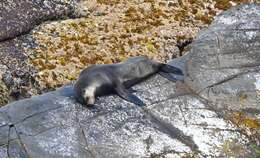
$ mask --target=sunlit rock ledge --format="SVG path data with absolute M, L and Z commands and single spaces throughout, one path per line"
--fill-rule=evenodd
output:
M 171 82 L 157 75 L 134 87 L 137 91 L 136 95 L 146 103 L 146 107 L 139 107 L 127 102 L 116 96 L 100 97 L 94 108 L 86 108 L 75 101 L 73 97 L 72 85 L 65 86 L 55 91 L 12 103 L 0 109 L 0 157 L 6 158 L 19 157 L 35 157 L 39 158 L 52 157 L 73 157 L 77 158 L 86 157 L 167 157 L 248 157 L 259 157 L 259 146 L 260 92 L 259 87 L 260 79 L 259 75 L 260 67 L 260 4 L 252 4 L 236 7 L 219 15 L 208 29 L 202 31 L 192 45 L 192 49 L 188 54 L 169 63 L 182 68 L 185 73 L 185 82 Z

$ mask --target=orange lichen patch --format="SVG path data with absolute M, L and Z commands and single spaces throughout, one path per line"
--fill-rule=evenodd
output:
M 215 7 L 221 9 L 225 10 L 231 7 L 232 5 L 230 2 L 230 0 L 215 0 L 216 2 Z
M 119 0 L 97 0 L 97 3 L 101 4 L 112 5 L 117 4 L 121 1 Z
M 256 118 L 253 118 L 241 112 L 236 112 L 231 115 L 231 120 L 237 127 L 241 129 L 241 133 L 242 132 L 246 135 L 252 140 L 255 141 L 259 141 L 260 139 L 260 119 Z
M 233 1 L 227 0 L 213 0 L 217 3 L 215 3 L 215 7 L 219 9 L 226 10 L 233 6 L 237 4 L 245 3 L 256 2 L 260 2 L 259 0 L 231 0 Z
M 0 108 L 3 104 L 4 105 L 8 103 L 8 99 L 7 99 L 9 95 L 8 90 L 8 89 L 2 81 L 1 79 L 0 81 Z
M 195 15 L 195 19 L 200 20 L 207 24 L 210 24 L 212 21 L 215 14 L 215 12 L 209 12 L 210 14 L 205 13 L 198 11 Z
M 248 128 L 253 129 L 260 130 L 260 119 L 252 118 L 251 118 L 240 112 L 237 112 L 233 114 L 233 122 L 239 126 L 244 126 Z
M 125 16 L 123 19 L 124 22 L 126 22 L 126 26 L 130 26 L 128 25 L 130 24 L 136 29 L 131 31 L 138 33 L 142 33 L 144 31 L 148 31 L 153 28 L 153 26 L 157 27 L 161 25 L 163 25 L 163 19 L 167 18 L 171 15 L 170 14 L 163 10 L 163 8 L 159 6 L 156 6 L 152 4 L 147 4 L 147 6 L 141 7 L 136 7 L 132 6 L 130 7 L 124 12 Z
M 184 22 L 190 22 L 192 18 L 193 18 L 202 22 L 205 24 L 209 24 L 212 22 L 213 18 L 219 11 L 218 9 L 215 9 L 212 1 L 198 0 L 197 1 L 191 0 L 187 0 L 189 1 L 184 1 L 182 2 L 182 6 L 181 8 L 176 10 L 177 12 L 175 16 L 175 20 L 181 21 Z
M 248 97 L 246 93 L 244 92 L 240 92 L 238 96 L 239 102 L 242 106 L 246 101 Z

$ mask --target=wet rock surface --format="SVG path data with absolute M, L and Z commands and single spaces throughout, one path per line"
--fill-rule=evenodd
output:
M 192 48 L 188 54 L 169 63 L 182 68 L 185 73 L 185 83 L 178 82 L 174 83 L 167 80 L 158 75 L 152 77 L 146 81 L 134 87 L 137 91 L 136 95 L 146 103 L 146 107 L 139 107 L 127 102 L 116 96 L 100 97 L 94 108 L 87 108 L 75 102 L 73 96 L 72 85 L 65 86 L 55 91 L 12 103 L 0 109 L 0 157 L 8 158 L 17 157 L 73 157 L 77 158 L 86 157 L 190 157 L 259 157 L 259 123 L 260 115 L 259 84 L 260 80 L 259 75 L 259 40 L 260 32 L 258 27 L 260 22 L 260 4 L 252 4 L 234 8 L 220 15 L 207 30 L 202 31 L 192 45 Z

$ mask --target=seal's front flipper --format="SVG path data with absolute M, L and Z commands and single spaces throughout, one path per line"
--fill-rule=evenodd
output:
M 166 64 L 162 64 L 162 68 L 161 66 L 160 71 L 167 73 L 172 73 L 178 75 L 183 75 L 183 74 L 182 70 L 174 66 L 173 66 Z
M 122 86 L 124 85 L 117 84 L 116 88 L 115 89 L 115 90 L 120 97 L 126 100 L 139 106 L 144 106 L 145 104 L 136 96 L 132 94 L 126 89 L 124 89 L 126 88 Z
M 177 76 L 171 73 L 166 73 L 161 71 L 159 72 L 158 72 L 161 76 L 169 80 L 170 81 L 174 82 L 178 81 L 182 81 L 183 83 L 184 79 L 183 76 Z

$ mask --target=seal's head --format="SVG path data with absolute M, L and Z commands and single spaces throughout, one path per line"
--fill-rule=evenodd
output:
M 97 89 L 93 86 L 88 85 L 86 82 L 78 82 L 74 85 L 75 99 L 82 104 L 87 105 L 89 106 L 94 105 L 95 101 L 95 89 Z

